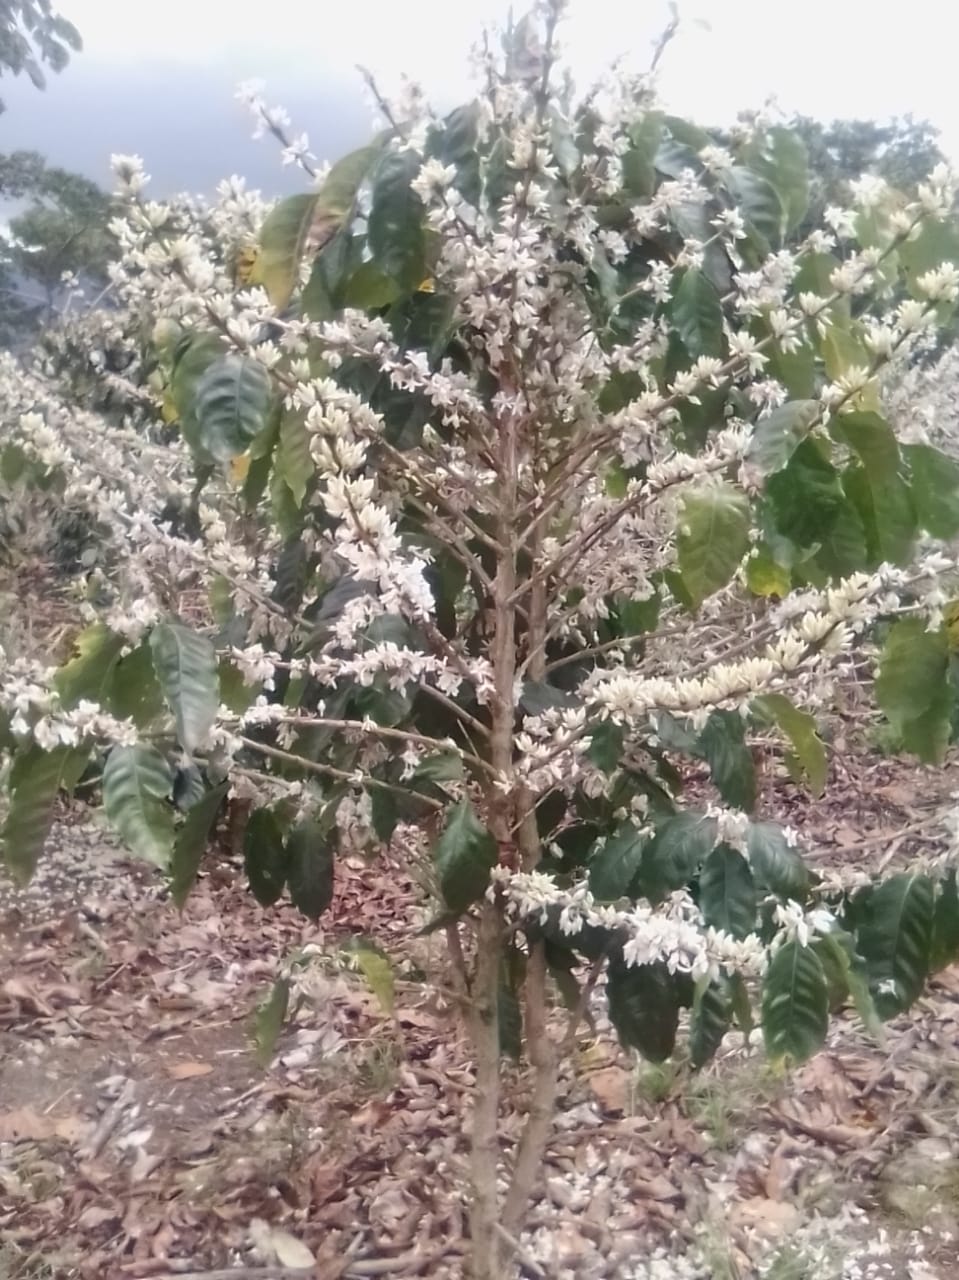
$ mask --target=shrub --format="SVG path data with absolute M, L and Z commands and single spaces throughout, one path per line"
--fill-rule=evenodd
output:
M 376 838 L 428 850 L 476 1066 L 472 1163 L 474 1275 L 501 1275 L 549 1140 L 558 1066 L 601 975 L 620 1040 L 658 1062 L 672 1054 L 682 1009 L 690 1010 L 690 1058 L 701 1066 L 757 999 L 768 1053 L 796 1062 L 818 1049 L 835 1003 L 851 999 L 869 1024 L 909 1007 L 931 969 L 956 955 L 959 926 L 955 873 L 946 864 L 893 868 L 881 884 L 817 873 L 803 861 L 798 835 L 761 813 L 749 735 L 781 740 L 792 776 L 818 796 L 827 784 L 827 756 L 816 719 L 839 684 L 878 659 L 875 697 L 908 748 L 929 762 L 943 758 L 955 695 L 941 541 L 959 532 L 959 473 L 952 460 L 922 442 L 901 446 L 883 412 L 882 382 L 951 316 L 959 289 L 952 177 L 940 168 L 910 197 L 863 179 L 851 208 L 827 210 L 827 226 L 796 242 L 809 188 L 804 151 L 792 132 L 756 122 L 722 148 L 704 131 L 657 108 L 648 76 L 613 77 L 580 99 L 556 73 L 558 2 L 510 32 L 503 61 L 487 55 L 478 98 L 440 119 L 415 95 L 385 108 L 384 132 L 268 212 L 234 179 L 211 209 L 149 201 L 139 161 L 116 161 L 126 203 L 113 279 L 135 346 L 149 317 L 155 366 L 141 381 L 154 409 L 135 428 L 79 413 L 4 366 L 6 453 L 85 501 L 115 533 L 115 564 L 98 576 L 75 658 L 56 673 L 10 658 L 2 692 L 13 768 L 4 848 L 13 874 L 27 877 L 43 845 L 55 796 L 102 752 L 104 808 L 132 848 L 167 871 L 178 902 L 188 893 L 218 809 L 228 794 L 251 802 L 244 856 L 253 894 L 320 916 L 332 899 L 340 806 Z M 499 1190 L 500 1053 L 523 1053 L 532 1079 L 527 1123 Z M 681 794 L 683 759 L 708 767 L 715 802 L 693 807 Z M 286 140 L 282 115 L 252 97 L 258 116 L 309 169 L 308 140 Z M 551 983 L 571 1006 L 565 1030 L 554 1034 Z

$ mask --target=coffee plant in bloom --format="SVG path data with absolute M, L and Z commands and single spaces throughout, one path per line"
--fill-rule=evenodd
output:
M 755 1004 L 769 1055 L 798 1062 L 823 1043 L 830 1011 L 850 1000 L 870 1026 L 910 1006 L 930 972 L 959 954 L 959 895 L 949 859 L 891 869 L 882 881 L 814 870 L 795 833 L 759 811 L 750 738 L 781 742 L 793 779 L 820 796 L 828 780 L 819 720 L 847 681 L 873 669 L 875 699 L 909 751 L 938 763 L 952 738 L 957 668 L 944 615 L 954 562 L 944 548 L 959 531 L 959 465 L 926 443 L 901 444 L 883 413 L 885 382 L 950 320 L 959 290 L 952 176 L 939 168 L 911 195 L 864 178 L 822 229 L 795 240 L 808 203 L 806 156 L 792 132 L 754 121 L 723 150 L 704 131 L 657 108 L 649 76 L 612 77 L 580 99 L 557 70 L 557 0 L 481 58 L 478 97 L 440 117 L 414 92 L 384 107 L 384 130 L 367 146 L 317 173 L 305 137 L 289 139 L 284 114 L 249 94 L 260 123 L 312 177 L 308 190 L 267 210 L 234 178 L 213 207 L 152 201 L 139 160 L 116 158 L 126 210 L 118 222 L 111 335 L 126 334 L 130 368 L 75 405 L 49 367 L 1 364 L 5 482 L 86 504 L 105 542 L 102 565 L 84 580 L 75 657 L 57 671 L 9 654 L 3 668 L 4 748 L 11 760 L 4 850 L 10 872 L 26 880 L 42 851 L 56 799 L 92 766 L 101 773 L 104 810 L 132 849 L 165 870 L 176 902 L 186 897 L 226 798 L 249 807 L 244 858 L 252 892 L 266 905 L 286 895 L 312 919 L 331 903 L 339 841 L 397 842 L 428 862 L 476 1063 L 472 1175 L 474 1275 L 502 1275 L 549 1138 L 559 1064 L 592 997 L 602 989 L 621 1042 L 656 1061 L 672 1054 L 683 1009 L 692 1064 L 705 1064 L 734 1023 L 748 1029 Z M 531 1084 L 525 1131 L 503 1169 L 498 1136 L 502 1051 L 524 1057 Z M 681 793 L 683 759 L 708 766 L 714 802 L 693 805 Z M 563 1030 L 552 988 L 570 1010 Z

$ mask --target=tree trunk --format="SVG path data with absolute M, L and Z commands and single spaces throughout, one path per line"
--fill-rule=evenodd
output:
M 472 1246 L 472 1280 L 501 1280 L 501 1257 L 498 1181 L 500 1155 L 499 1146 L 500 1056 L 498 1014 L 498 989 L 503 937 L 500 910 L 493 902 L 483 906 L 477 940 L 476 972 L 473 987 L 472 1035 L 476 1064 L 476 1080 L 474 1088 L 471 1157 L 472 1203 L 470 1219 Z

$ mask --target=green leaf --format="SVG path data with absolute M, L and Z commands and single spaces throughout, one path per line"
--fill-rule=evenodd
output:
M 322 219 L 324 231 L 327 237 L 349 218 L 353 210 L 359 189 L 371 171 L 382 149 L 382 144 L 377 142 L 349 153 L 336 162 L 331 168 L 324 183 L 317 196 L 316 220 Z
M 726 804 L 734 808 L 750 812 L 754 806 L 756 798 L 756 781 L 753 757 L 745 741 L 745 723 L 737 711 L 717 710 L 712 712 L 697 741 L 697 751 L 709 764 L 712 781 Z
M 861 461 L 868 487 L 869 502 L 866 508 L 860 498 L 858 506 L 868 533 L 872 532 L 870 551 L 874 560 L 902 564 L 910 559 L 917 530 L 916 516 L 910 489 L 894 432 L 888 423 L 876 413 L 843 413 L 834 420 L 834 432 L 853 448 Z M 851 497 L 856 496 L 847 484 L 846 488 Z
M 288 859 L 281 828 L 274 811 L 267 809 L 258 809 L 249 817 L 244 838 L 244 864 L 252 892 L 261 905 L 268 906 L 276 902 L 282 894 L 287 877 Z
M 591 729 L 586 755 L 594 765 L 608 775 L 612 775 L 619 766 L 624 746 L 625 732 L 623 727 L 610 720 L 597 722 Z
M 6 819 L 2 831 L 3 856 L 7 868 L 16 883 L 22 886 L 30 881 L 52 825 L 58 792 L 81 770 L 90 754 L 85 750 L 73 750 L 63 747 L 47 752 L 35 745 L 18 750 L 13 760 L 9 781 L 10 793 Z
M 387 1015 L 392 1014 L 395 1006 L 395 979 L 392 965 L 388 956 L 376 943 L 363 936 L 350 937 L 341 949 L 354 960 L 362 973 L 371 991 Z
M 820 416 L 821 406 L 818 401 L 806 399 L 792 400 L 776 408 L 755 423 L 746 457 L 767 475 L 780 470 L 786 466 L 798 446 L 805 438 Z
M 720 844 L 713 849 L 704 862 L 699 880 L 700 906 L 707 924 L 726 932 L 737 938 L 744 938 L 756 929 L 757 895 L 749 864 L 742 854 L 728 845 Z
M 821 453 L 813 441 L 807 438 L 796 447 L 787 465 L 769 477 L 766 488 L 776 529 L 800 548 L 809 548 L 821 544 L 835 522 L 841 508 L 848 505 L 839 480 L 838 472 Z
M 210 364 L 196 384 L 194 410 L 199 429 L 199 439 L 203 447 L 218 461 L 225 462 L 245 452 L 266 424 L 270 401 L 271 386 L 269 374 L 262 364 L 250 357 L 228 354 L 220 357 Z
M 170 380 L 170 395 L 179 417 L 183 436 L 194 451 L 200 447 L 197 419 L 195 413 L 195 395 L 198 382 L 208 368 L 225 354 L 223 344 L 217 334 L 202 332 L 187 336 L 178 349 Z
M 947 540 L 959 535 L 959 463 L 939 450 L 925 444 L 907 444 L 901 447 L 911 475 L 911 489 L 919 526 L 935 538 Z
M 929 973 L 935 912 L 935 894 L 932 882 L 924 875 L 902 873 L 866 891 L 858 931 L 858 949 L 867 966 L 871 988 L 880 1017 L 886 1019 L 907 1009 L 919 995 Z
M 678 1027 L 680 1000 L 674 977 L 663 963 L 629 967 L 621 960 L 610 964 L 606 991 L 610 1018 L 624 1047 L 634 1048 L 650 1061 L 661 1062 L 669 1057 L 674 1047 Z
M 744 1036 L 748 1038 L 753 1028 L 753 1019 L 749 993 L 741 973 L 732 973 L 727 980 L 732 1012 L 738 1027 Z
M 786 218 L 781 200 L 772 184 L 763 177 L 747 168 L 736 166 L 727 175 L 727 185 L 751 229 L 760 237 L 762 249 L 779 247 L 781 229 Z
M 810 790 L 817 797 L 823 793 L 828 773 L 828 761 L 825 747 L 819 736 L 815 717 L 798 709 L 784 694 L 774 693 L 757 697 L 753 702 L 753 709 L 777 725 L 788 738 L 793 748 L 792 761 L 798 766 L 798 770 L 807 779 Z
M 654 194 L 656 185 L 656 157 L 661 141 L 663 122 L 662 115 L 655 111 L 648 111 L 641 119 L 630 126 L 629 133 L 630 146 L 622 157 L 623 185 L 631 195 L 648 198 Z
M 282 977 L 274 983 L 269 996 L 257 1009 L 254 1021 L 254 1037 L 257 1061 L 263 1067 L 268 1066 L 287 1015 L 290 992 L 290 982 Z
M 697 872 L 716 842 L 716 820 L 700 813 L 684 810 L 667 818 L 658 826 L 652 839 L 646 846 L 640 871 L 641 882 L 646 896 L 661 899 L 675 890 L 685 887 Z
M 951 218 L 939 221 L 929 218 L 925 218 L 915 238 L 902 242 L 897 250 L 905 272 L 907 283 L 913 296 L 922 296 L 917 286 L 917 279 L 930 270 L 937 269 L 943 262 L 952 262 L 959 265 L 959 228 Z
M 777 561 L 768 546 L 760 544 L 747 559 L 745 574 L 747 586 L 754 595 L 765 597 L 776 597 L 781 598 L 787 595 L 791 587 L 792 577 L 790 569 Z
M 310 447 L 310 438 L 303 415 L 298 412 L 287 411 L 282 418 L 275 458 L 276 469 L 288 488 L 297 507 L 301 507 L 315 469 Z
M 370 786 L 367 791 L 370 800 L 372 827 L 379 841 L 385 845 L 389 844 L 399 820 L 399 813 L 396 797 L 390 792 L 376 786 Z
M 315 921 L 325 912 L 332 902 L 334 890 L 334 849 L 329 837 L 315 821 L 304 821 L 297 825 L 288 836 L 286 847 L 286 873 L 291 900 L 304 915 Z
M 725 483 L 716 483 L 685 494 L 682 505 L 677 542 L 679 566 L 683 581 L 695 607 L 729 582 L 749 547 L 749 506 L 744 495 Z
M 747 852 L 751 868 L 758 884 L 784 900 L 789 899 L 802 903 L 808 895 L 811 883 L 811 876 L 797 850 L 788 844 L 782 829 L 778 824 L 769 822 L 750 823 L 747 839 Z
M 724 349 L 722 308 L 718 292 L 702 272 L 696 268 L 688 268 L 673 292 L 670 307 L 670 318 L 690 356 L 696 358 L 702 355 L 721 356 Z
M 783 238 L 801 223 L 809 204 L 809 184 L 808 161 L 805 144 L 795 130 L 784 127 L 774 127 L 761 137 L 749 158 L 750 168 L 768 181 L 778 196 L 782 209 L 782 219 L 779 229 L 779 238 Z
M 804 1061 L 819 1049 L 825 1040 L 829 1016 L 828 990 L 822 963 L 814 950 L 794 940 L 781 946 L 772 959 L 764 979 L 763 990 L 762 1024 L 766 1051 L 775 1060 L 789 1059 L 796 1063 Z
M 271 302 L 278 310 L 283 310 L 288 304 L 298 281 L 299 265 L 304 253 L 316 212 L 318 198 L 316 194 L 297 194 L 279 201 L 268 214 L 261 228 L 259 250 L 251 281 L 265 288 Z
M 199 867 L 218 813 L 229 788 L 228 782 L 224 782 L 206 793 L 192 805 L 183 824 L 177 833 L 170 866 L 171 876 L 171 895 L 176 906 L 182 908 L 194 884 Z
M 817 938 L 814 945 L 824 964 L 831 963 L 842 979 L 844 994 L 848 992 L 865 1029 L 879 1040 L 883 1037 L 882 1026 L 868 982 L 868 971 L 862 958 L 856 953 L 854 939 L 845 931 L 832 931 Z
M 114 746 L 108 756 L 103 775 L 103 797 L 106 815 L 132 851 L 139 856 L 163 868 L 169 863 L 174 837 L 173 810 L 170 803 L 173 785 L 172 771 L 166 759 L 151 746 Z
M 462 759 L 456 752 L 446 752 L 423 758 L 415 768 L 410 778 L 410 783 L 423 782 L 430 782 L 439 783 L 462 780 L 464 775 Z
M 931 971 L 935 972 L 959 959 L 959 889 L 957 889 L 957 873 L 953 869 L 940 881 L 937 889 L 930 965 Z
M 423 202 L 410 185 L 421 167 L 421 157 L 413 150 L 392 150 L 384 156 L 375 176 L 368 226 L 368 243 L 377 266 L 407 291 L 416 290 L 426 274 Z
M 731 1024 L 732 1018 L 732 1005 L 726 980 L 722 978 L 697 984 L 690 1022 L 690 1061 L 694 1070 L 700 1069 L 713 1058 Z
M 626 896 L 641 864 L 646 840 L 629 821 L 621 825 L 591 857 L 589 863 L 589 890 L 598 901 L 611 902 Z
M 462 912 L 485 893 L 491 871 L 497 860 L 497 845 L 492 835 L 479 820 L 469 802 L 463 801 L 450 810 L 446 825 L 437 843 L 434 854 L 441 892 L 445 903 L 453 911 Z
M 951 704 L 948 682 L 948 638 L 944 629 L 937 632 L 927 632 L 924 619 L 907 618 L 896 621 L 889 630 L 880 660 L 879 673 L 875 682 L 875 691 L 878 704 L 901 735 L 909 738 L 909 747 L 925 762 L 937 762 L 941 760 L 948 737 L 943 728 L 950 722 Z
M 167 702 L 175 718 L 178 740 L 190 755 L 204 742 L 215 720 L 219 702 L 216 655 L 212 642 L 180 623 L 164 623 L 155 627 L 149 638 L 155 672 Z
M 66 709 L 74 708 L 80 700 L 85 699 L 100 703 L 106 701 L 107 692 L 124 643 L 123 637 L 115 634 L 102 623 L 97 622 L 84 630 L 73 642 L 78 654 L 56 673 L 54 683 L 60 698 L 61 705 Z
M 382 272 L 373 262 L 363 262 L 346 282 L 343 291 L 343 305 L 366 311 L 380 310 L 391 305 L 400 298 L 402 291 L 396 281 Z
M 163 694 L 156 676 L 150 643 L 145 641 L 130 653 L 120 658 L 114 669 L 109 691 L 109 706 L 113 714 L 120 718 L 131 718 L 139 729 L 148 726 L 163 710 Z

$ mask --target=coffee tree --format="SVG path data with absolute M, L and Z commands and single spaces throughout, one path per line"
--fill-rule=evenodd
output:
M 959 289 L 952 177 L 940 168 L 911 195 L 863 179 L 850 208 L 827 209 L 826 226 L 796 241 L 807 203 L 806 155 L 793 133 L 755 121 L 724 148 L 697 127 L 660 110 L 648 76 L 613 76 L 580 99 L 557 71 L 558 0 L 551 0 L 481 59 L 478 97 L 441 118 L 415 92 L 384 108 L 383 132 L 268 211 L 234 179 L 211 208 L 150 201 L 139 161 L 116 158 L 125 203 L 112 279 L 121 324 L 137 357 L 137 410 L 105 421 L 95 408 L 74 409 L 47 373 L 0 366 L 7 481 L 86 501 L 111 552 L 84 586 L 76 657 L 57 671 L 9 654 L 1 686 L 10 797 L 3 842 L 10 871 L 25 880 L 42 850 L 57 796 L 95 763 L 107 814 L 133 850 L 161 866 L 182 903 L 226 798 L 246 805 L 245 870 L 260 902 L 289 898 L 313 919 L 330 905 L 341 828 L 427 857 L 475 1063 L 472 1135 L 473 1274 L 485 1280 L 505 1274 L 550 1134 L 559 1065 L 599 991 L 622 1043 L 657 1061 L 672 1054 L 684 1009 L 692 1064 L 705 1064 L 732 1025 L 748 1028 L 756 1005 L 770 1056 L 798 1062 L 823 1043 L 830 1011 L 851 1000 L 869 1025 L 909 1007 L 930 972 L 959 951 L 959 897 L 949 860 L 891 868 L 882 881 L 815 870 L 795 833 L 761 811 L 751 741 L 780 742 L 792 778 L 819 796 L 829 773 L 820 721 L 845 683 L 875 669 L 874 697 L 906 747 L 927 762 L 941 761 L 952 735 L 957 669 L 943 615 L 953 562 L 942 546 L 959 531 L 959 466 L 925 442 L 900 443 L 882 411 L 885 381 L 951 317 Z M 521 1054 L 530 1078 L 525 1130 L 514 1151 L 500 1150 L 501 1053 Z M 253 92 L 259 122 L 311 173 L 310 146 Z M 708 767 L 713 800 L 696 805 L 683 796 L 684 760 Z

